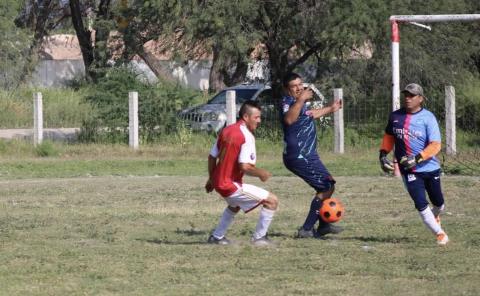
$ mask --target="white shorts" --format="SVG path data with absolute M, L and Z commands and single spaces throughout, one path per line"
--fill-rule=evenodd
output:
M 224 199 L 230 207 L 239 207 L 246 213 L 254 209 L 264 202 L 263 201 L 267 199 L 269 195 L 268 191 L 254 185 L 246 184 L 241 185 L 236 183 L 235 184 L 239 189 L 235 193 Z

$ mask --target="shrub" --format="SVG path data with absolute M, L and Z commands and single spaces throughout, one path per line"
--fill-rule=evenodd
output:
M 37 156 L 43 157 L 47 157 L 58 156 L 59 154 L 59 152 L 55 147 L 52 142 L 48 141 L 43 141 L 43 142 L 35 147 L 35 152 Z
M 104 77 L 99 80 L 92 93 L 86 99 L 95 109 L 91 118 L 85 121 L 82 127 L 80 139 L 89 142 L 126 142 L 128 138 L 128 127 L 129 121 L 128 114 L 128 92 L 137 90 L 139 98 L 139 128 L 140 138 L 144 143 L 157 141 L 162 135 L 175 133 L 180 126 L 176 114 L 180 109 L 193 104 L 201 98 L 201 93 L 181 87 L 178 84 L 162 81 L 155 85 L 149 85 L 142 82 L 137 78 L 136 74 L 125 68 L 110 69 Z

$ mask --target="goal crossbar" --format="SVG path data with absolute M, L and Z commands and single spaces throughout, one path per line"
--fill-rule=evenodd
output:
M 400 108 L 400 73 L 399 50 L 400 39 L 399 28 L 399 23 L 427 23 L 450 22 L 465 22 L 480 21 L 480 14 L 452 14 L 450 15 L 394 15 L 390 16 L 391 30 L 392 71 L 392 108 L 394 111 Z
M 394 15 L 390 17 L 390 21 L 403 22 L 421 22 L 425 23 L 446 22 L 458 21 L 462 22 L 475 21 L 480 20 L 480 14 L 453 14 L 451 15 Z

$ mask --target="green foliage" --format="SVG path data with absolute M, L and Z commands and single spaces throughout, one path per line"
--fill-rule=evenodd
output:
M 477 75 L 476 77 L 469 77 L 462 82 L 456 89 L 456 121 L 457 127 L 467 132 L 476 133 L 478 139 L 480 133 L 479 129 L 480 125 L 480 79 Z M 480 141 L 477 140 L 477 145 L 480 144 Z
M 181 148 L 184 148 L 190 145 L 192 145 L 193 133 L 193 132 L 190 128 L 186 127 L 184 122 L 180 122 L 177 128 L 177 130 L 175 134 L 176 142 L 179 144 Z
M 37 156 L 44 157 L 51 157 L 58 156 L 59 152 L 56 148 L 54 144 L 50 141 L 42 141 L 42 143 L 36 146 L 35 149 Z
M 139 110 L 139 121 L 140 137 L 143 143 L 147 143 L 158 140 L 162 135 L 174 133 L 179 126 L 179 122 L 176 113 L 185 107 L 193 105 L 200 100 L 201 96 L 200 92 L 196 92 L 182 87 L 177 84 L 161 82 L 156 85 L 148 85 L 138 80 L 135 73 L 124 68 L 109 70 L 106 75 L 98 81 L 91 95 L 87 96 L 87 101 L 94 106 L 94 116 L 83 124 L 81 139 L 85 141 L 106 141 L 114 143 L 125 143 L 128 138 L 129 111 L 128 100 L 128 94 L 132 91 L 138 92 Z
M 92 108 L 84 102 L 83 97 L 88 94 L 89 89 L 85 87 L 75 90 L 67 88 L 55 89 L 36 89 L 24 87 L 20 87 L 13 90 L 0 90 L 0 128 L 31 128 L 33 125 L 33 92 L 41 92 L 43 100 L 43 108 L 44 128 L 79 127 L 83 121 L 87 119 L 92 111 Z
M 343 36 L 361 36 L 355 41 L 357 46 L 366 42 L 370 43 L 372 57 L 364 59 L 352 59 L 338 52 L 327 50 L 333 58 L 315 61 L 311 59 L 306 63 L 315 64 L 318 70 L 316 74 L 316 84 L 327 91 L 337 87 L 343 88 L 344 96 L 344 113 L 346 125 L 357 130 L 359 136 L 370 138 L 377 130 L 380 134 L 392 108 L 391 99 L 391 66 L 390 27 L 388 20 L 391 15 L 432 14 L 448 14 L 469 13 L 474 10 L 470 1 L 429 0 L 413 4 L 410 0 L 388 2 L 371 0 L 364 3 L 357 1 L 347 5 L 347 1 L 335 1 L 332 17 L 340 20 L 341 26 L 334 26 L 329 29 Z M 432 27 L 431 31 L 406 23 L 400 24 L 400 35 L 401 87 L 411 82 L 416 82 L 422 85 L 429 99 L 426 105 L 442 122 L 444 115 L 444 86 L 453 84 L 457 91 L 458 126 L 470 130 L 479 130 L 476 96 L 478 81 L 478 70 L 478 58 L 475 64 L 480 42 L 477 34 L 480 23 L 448 22 L 428 24 Z M 348 46 L 342 53 L 348 52 Z
M 13 89 L 18 86 L 22 70 L 27 58 L 29 43 L 31 37 L 24 29 L 16 28 L 13 21 L 19 11 L 20 11 L 21 1 L 13 0 L 2 0 L 0 3 L 0 32 L 2 32 L 0 36 L 0 88 Z

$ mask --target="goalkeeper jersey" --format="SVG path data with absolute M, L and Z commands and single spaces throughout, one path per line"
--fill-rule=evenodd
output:
M 415 113 L 407 113 L 404 107 L 391 113 L 388 122 L 385 132 L 390 135 L 394 135 L 395 147 L 395 158 L 399 161 L 404 156 L 414 156 L 421 152 L 431 141 L 441 142 L 441 136 L 438 123 L 433 113 L 423 108 L 419 111 Z M 423 161 L 416 165 L 412 172 L 430 172 L 440 169 L 440 163 L 434 155 L 433 157 Z M 400 165 L 401 172 L 404 174 L 409 173 Z

